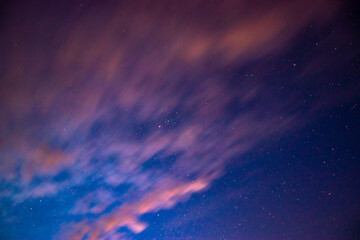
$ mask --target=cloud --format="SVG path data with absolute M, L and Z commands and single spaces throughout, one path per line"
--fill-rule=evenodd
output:
M 1 196 L 20 202 L 32 197 L 53 196 L 70 188 L 92 185 L 107 188 L 80 197 L 71 210 L 71 214 L 82 215 L 83 221 L 73 226 L 69 239 L 102 239 L 118 233 L 119 228 L 126 227 L 137 234 L 148 226 L 138 219 L 144 214 L 173 207 L 177 203 L 209 187 L 212 181 L 222 174 L 227 163 L 243 154 L 275 133 L 292 129 L 303 122 L 299 117 L 304 111 L 291 111 L 296 93 L 290 92 L 285 96 L 272 96 L 271 83 L 254 78 L 248 80 L 238 79 L 231 85 L 223 70 L 234 64 L 239 68 L 253 61 L 278 54 L 286 48 L 296 34 L 309 23 L 320 24 L 333 14 L 335 6 L 327 1 L 280 1 L 273 3 L 266 1 L 234 1 L 222 3 L 215 1 L 194 1 L 179 3 L 145 1 L 102 6 L 92 5 L 84 12 L 70 12 L 55 5 L 41 6 L 24 13 L 24 24 L 19 24 L 17 18 L 9 19 L 9 26 L 4 29 L 7 34 L 14 37 L 9 46 L 1 47 L 8 61 L 4 65 L 0 87 L 0 107 L 4 113 L 0 119 L 0 150 L 1 178 L 11 185 Z M 132 185 L 121 203 L 110 190 L 123 184 Z M 54 180 L 63 171 L 68 171 L 69 177 L 63 181 Z M 63 13 L 69 18 L 55 29 L 58 18 Z M 45 23 L 37 11 L 54 15 Z M 119 205 L 109 212 L 105 210 L 116 201 Z M 89 213 L 102 215 L 98 218 L 86 217 Z M 14 34 L 14 25 L 18 30 Z
M 138 233 L 144 230 L 147 226 L 147 224 L 143 223 L 138 220 L 138 217 L 146 213 L 157 211 L 157 210 L 170 208 L 182 199 L 183 199 L 195 192 L 203 190 L 208 186 L 209 182 L 203 178 L 192 182 L 184 183 L 172 182 L 171 184 L 167 178 L 163 185 L 146 194 L 141 200 L 133 204 L 126 204 L 111 213 L 100 218 L 99 220 L 92 224 L 86 222 L 79 223 L 79 225 L 75 227 L 76 231 L 70 234 L 69 238 L 73 239 L 80 235 L 84 236 L 85 235 L 90 239 L 102 239 L 103 237 L 115 232 L 120 228 L 125 226 L 132 230 L 133 232 Z
M 111 204 L 116 200 L 114 198 L 110 192 L 103 189 L 99 189 L 89 194 L 88 194 L 81 199 L 76 202 L 71 212 L 74 214 L 78 215 L 91 214 L 97 214 L 101 213 Z

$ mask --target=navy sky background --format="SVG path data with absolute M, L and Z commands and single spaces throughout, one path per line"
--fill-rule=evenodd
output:
M 266 0 L 223 1 L 204 0 L 164 1 L 5 1 L 1 2 L 0 42 L 0 240 L 48 239 L 78 240 L 304 240 L 360 239 L 360 88 L 359 84 L 360 70 L 359 12 L 355 2 L 318 0 Z

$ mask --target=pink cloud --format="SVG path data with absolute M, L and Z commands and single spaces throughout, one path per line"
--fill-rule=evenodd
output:
M 172 182 L 174 183 L 165 182 L 157 188 L 147 194 L 137 202 L 128 204 L 121 207 L 109 214 L 102 217 L 93 224 L 88 224 L 84 222 L 75 227 L 75 229 L 82 229 L 73 232 L 69 237 L 69 239 L 73 239 L 77 237 L 81 238 L 83 236 L 87 235 L 91 239 L 102 239 L 102 237 L 112 232 L 116 232 L 121 227 L 127 226 L 132 231 L 136 233 L 142 232 L 147 226 L 147 224 L 143 223 L 138 220 L 138 217 L 145 213 L 154 212 L 160 209 L 165 209 L 170 208 L 182 199 L 196 192 L 204 190 L 209 184 L 208 180 L 202 179 L 195 180 L 197 181 L 186 183 L 182 183 Z

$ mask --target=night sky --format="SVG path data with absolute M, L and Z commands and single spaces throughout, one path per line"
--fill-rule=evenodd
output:
M 330 0 L 268 0 L 216 1 L 212 0 L 94 1 L 79 0 L 49 1 L 8 1 L 1 2 L 0 26 L 0 240 L 299 240 L 360 240 L 360 25 L 358 8 L 354 2 Z

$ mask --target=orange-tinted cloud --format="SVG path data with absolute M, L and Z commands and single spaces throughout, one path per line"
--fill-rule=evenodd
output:
M 128 204 L 121 207 L 111 213 L 100 218 L 99 220 L 92 224 L 88 224 L 84 222 L 75 227 L 75 229 L 81 229 L 80 233 L 78 230 L 69 236 L 70 239 L 87 235 L 91 239 L 102 239 L 110 233 L 116 232 L 120 228 L 126 226 L 133 232 L 138 233 L 144 230 L 148 225 L 139 221 L 138 217 L 145 213 L 154 212 L 160 209 L 166 209 L 173 206 L 182 199 L 194 193 L 205 189 L 209 184 L 208 180 L 202 179 L 195 180 L 197 181 L 186 183 L 175 183 L 177 182 L 169 183 L 167 182 L 152 191 L 148 193 L 137 202 L 132 204 Z

